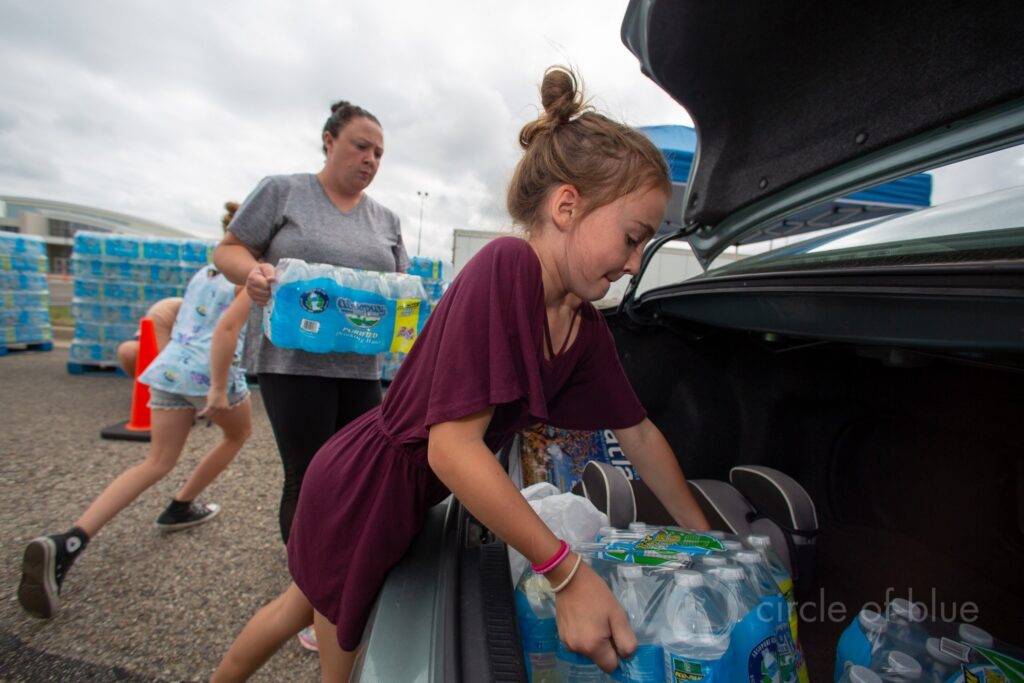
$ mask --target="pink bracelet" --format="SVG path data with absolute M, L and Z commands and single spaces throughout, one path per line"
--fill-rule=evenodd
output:
M 531 566 L 534 572 L 543 575 L 557 567 L 565 558 L 570 553 L 570 545 L 561 539 L 559 549 L 549 560 L 541 564 Z

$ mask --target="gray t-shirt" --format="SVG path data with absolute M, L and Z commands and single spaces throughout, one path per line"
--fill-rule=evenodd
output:
M 409 261 L 403 244 L 398 216 L 365 194 L 357 206 L 347 213 L 339 210 L 330 200 L 315 174 L 296 174 L 265 177 L 239 208 L 229 227 L 230 232 L 261 256 L 261 260 L 276 265 L 280 258 L 297 258 L 307 261 L 384 272 L 406 271 Z M 243 365 L 250 373 L 274 373 L 379 380 L 381 369 L 379 356 L 344 353 L 318 354 L 276 347 L 262 333 L 262 307 L 254 305 L 250 313 Z

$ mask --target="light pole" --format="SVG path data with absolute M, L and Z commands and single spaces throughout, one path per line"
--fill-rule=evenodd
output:
M 424 201 L 429 197 L 429 193 L 425 191 L 417 191 L 417 196 L 419 196 L 421 205 L 420 206 L 419 227 L 417 248 L 416 255 L 419 257 L 422 238 L 422 222 Z

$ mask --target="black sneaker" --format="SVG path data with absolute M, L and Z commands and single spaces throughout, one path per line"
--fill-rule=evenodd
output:
M 173 502 L 156 520 L 156 526 L 166 532 L 173 532 L 202 524 L 209 521 L 219 513 L 222 507 L 213 503 L 206 505 L 194 501 L 182 510 L 174 510 Z
M 36 618 L 49 619 L 57 612 L 60 606 L 59 594 L 63 578 L 73 562 L 73 555 L 81 546 L 81 541 L 75 537 L 42 536 L 32 540 L 26 547 L 23 560 L 22 575 L 18 590 L 18 600 L 25 611 Z

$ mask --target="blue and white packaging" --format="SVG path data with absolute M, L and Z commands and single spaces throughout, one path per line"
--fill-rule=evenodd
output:
M 282 259 L 277 265 L 271 300 L 264 310 L 264 332 L 271 342 L 282 348 L 295 348 L 317 353 L 343 352 L 373 355 L 386 352 L 407 353 L 427 320 L 426 296 L 418 278 L 398 273 L 379 273 L 305 262 L 297 259 Z

